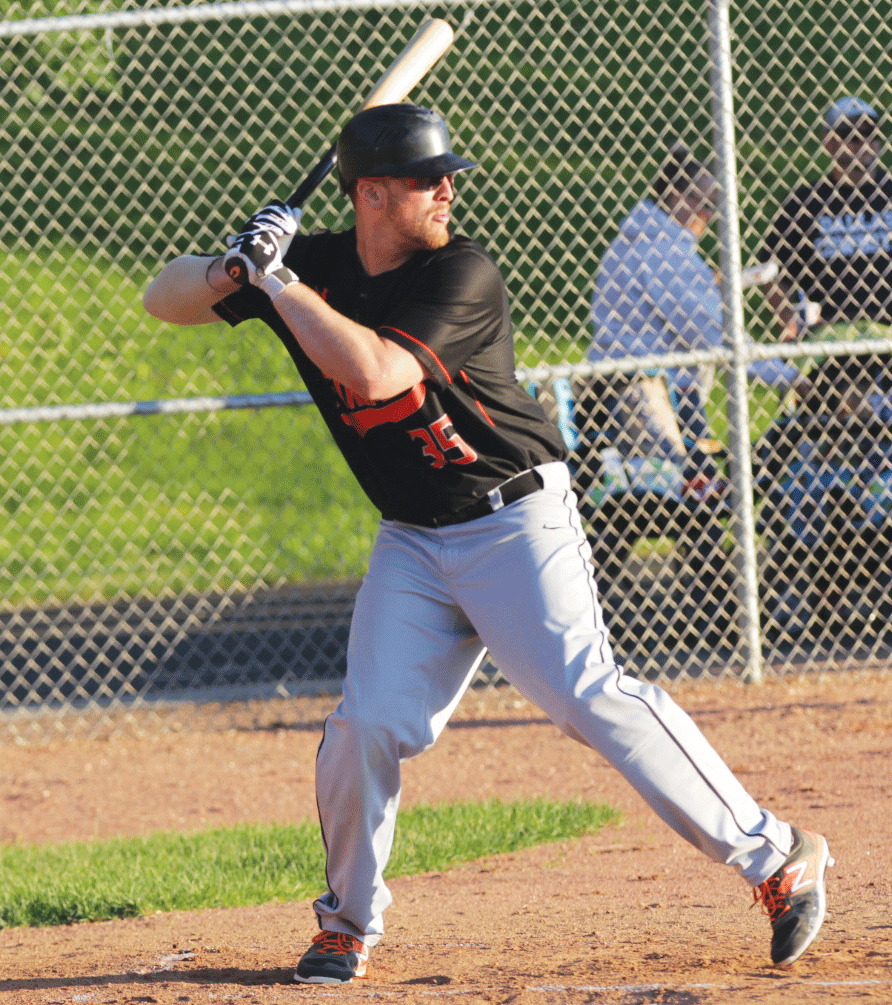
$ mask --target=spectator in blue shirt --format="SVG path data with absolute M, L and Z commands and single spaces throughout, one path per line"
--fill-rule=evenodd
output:
M 728 500 L 715 458 L 719 445 L 711 439 L 705 405 L 712 381 L 712 367 L 663 367 L 655 360 L 653 370 L 613 375 L 578 394 L 576 418 L 581 441 L 573 457 L 595 559 L 607 582 L 619 578 L 630 549 L 639 536 L 665 535 L 676 540 L 690 579 L 685 617 L 696 637 L 716 646 L 722 644 L 731 625 L 726 600 L 729 566 L 723 544 Z M 592 303 L 594 338 L 588 357 L 593 360 L 715 349 L 725 345 L 721 291 L 715 276 L 696 248 L 715 212 L 716 183 L 708 169 L 683 146 L 673 146 L 654 179 L 649 194 L 635 205 L 602 257 Z M 749 365 L 750 377 L 787 390 L 800 375 L 794 366 L 778 361 L 760 361 Z
M 650 196 L 636 203 L 602 258 L 592 303 L 594 339 L 589 355 L 592 360 L 716 348 L 724 344 L 721 292 L 714 274 L 696 248 L 714 213 L 716 183 L 708 170 L 685 146 L 675 145 L 653 181 Z M 690 451 L 710 436 L 704 404 L 712 381 L 711 367 L 680 367 L 612 377 L 609 406 L 613 438 L 622 453 L 658 458 L 684 469 L 686 483 L 696 475 L 696 462 L 692 467 Z M 800 374 L 791 364 L 771 360 L 755 362 L 749 368 L 750 377 L 781 388 L 790 387 Z

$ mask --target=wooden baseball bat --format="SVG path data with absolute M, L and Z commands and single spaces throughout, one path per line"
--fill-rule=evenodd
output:
M 403 100 L 422 78 L 451 46 L 454 36 L 453 29 L 445 20 L 435 18 L 425 21 L 387 69 L 357 111 Z M 336 142 L 307 176 L 287 201 L 287 205 L 300 208 L 307 198 L 336 165 Z

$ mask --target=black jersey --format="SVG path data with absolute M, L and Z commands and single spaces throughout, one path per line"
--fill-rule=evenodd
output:
M 763 260 L 774 254 L 786 276 L 801 288 L 809 299 L 820 303 L 824 323 L 864 319 L 892 325 L 892 179 L 882 171 L 877 173 L 858 187 L 837 183 L 829 177 L 816 183 L 799 187 L 788 197 L 767 238 Z
M 533 466 L 566 458 L 562 437 L 535 400 L 516 382 L 513 335 L 506 287 L 497 266 L 478 243 L 455 235 L 441 250 L 417 252 L 408 262 L 382 275 L 368 277 L 357 255 L 355 229 L 344 232 L 325 231 L 293 238 L 284 262 L 335 310 L 405 348 L 420 360 L 430 377 L 404 393 L 385 401 L 364 400 L 323 373 L 305 354 L 264 293 L 250 286 L 224 299 L 214 309 L 232 325 L 256 316 L 269 325 L 287 348 L 337 444 L 364 491 L 386 519 L 426 525 L 437 518 L 460 511 L 506 479 Z

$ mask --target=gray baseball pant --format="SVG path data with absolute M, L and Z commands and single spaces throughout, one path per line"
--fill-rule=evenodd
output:
M 317 800 L 327 856 L 328 892 L 314 902 L 321 928 L 349 933 L 372 946 L 383 936 L 383 913 L 393 900 L 382 875 L 391 850 L 401 787 L 401 763 L 429 749 L 443 730 L 488 650 L 503 675 L 570 737 L 595 750 L 616 767 L 667 824 L 712 860 L 733 866 L 752 887 L 758 885 L 783 864 L 791 846 L 791 829 L 752 799 L 692 721 L 661 688 L 625 675 L 614 661 L 596 588 L 590 552 L 565 464 L 555 463 L 538 467 L 547 487 L 479 520 L 435 530 L 383 521 L 355 605 L 348 648 L 348 668 L 341 701 L 326 722 L 317 760 Z

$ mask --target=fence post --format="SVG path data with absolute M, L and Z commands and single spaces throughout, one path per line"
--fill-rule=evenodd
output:
M 729 0 L 708 0 L 708 7 L 716 177 L 719 187 L 718 221 L 722 283 L 723 319 L 726 340 L 733 354 L 728 380 L 729 431 L 731 450 L 731 476 L 737 563 L 738 615 L 745 680 L 761 683 L 763 676 L 760 635 L 752 469 L 750 452 L 746 338 L 744 329 L 733 107 L 733 85 L 731 63 Z

